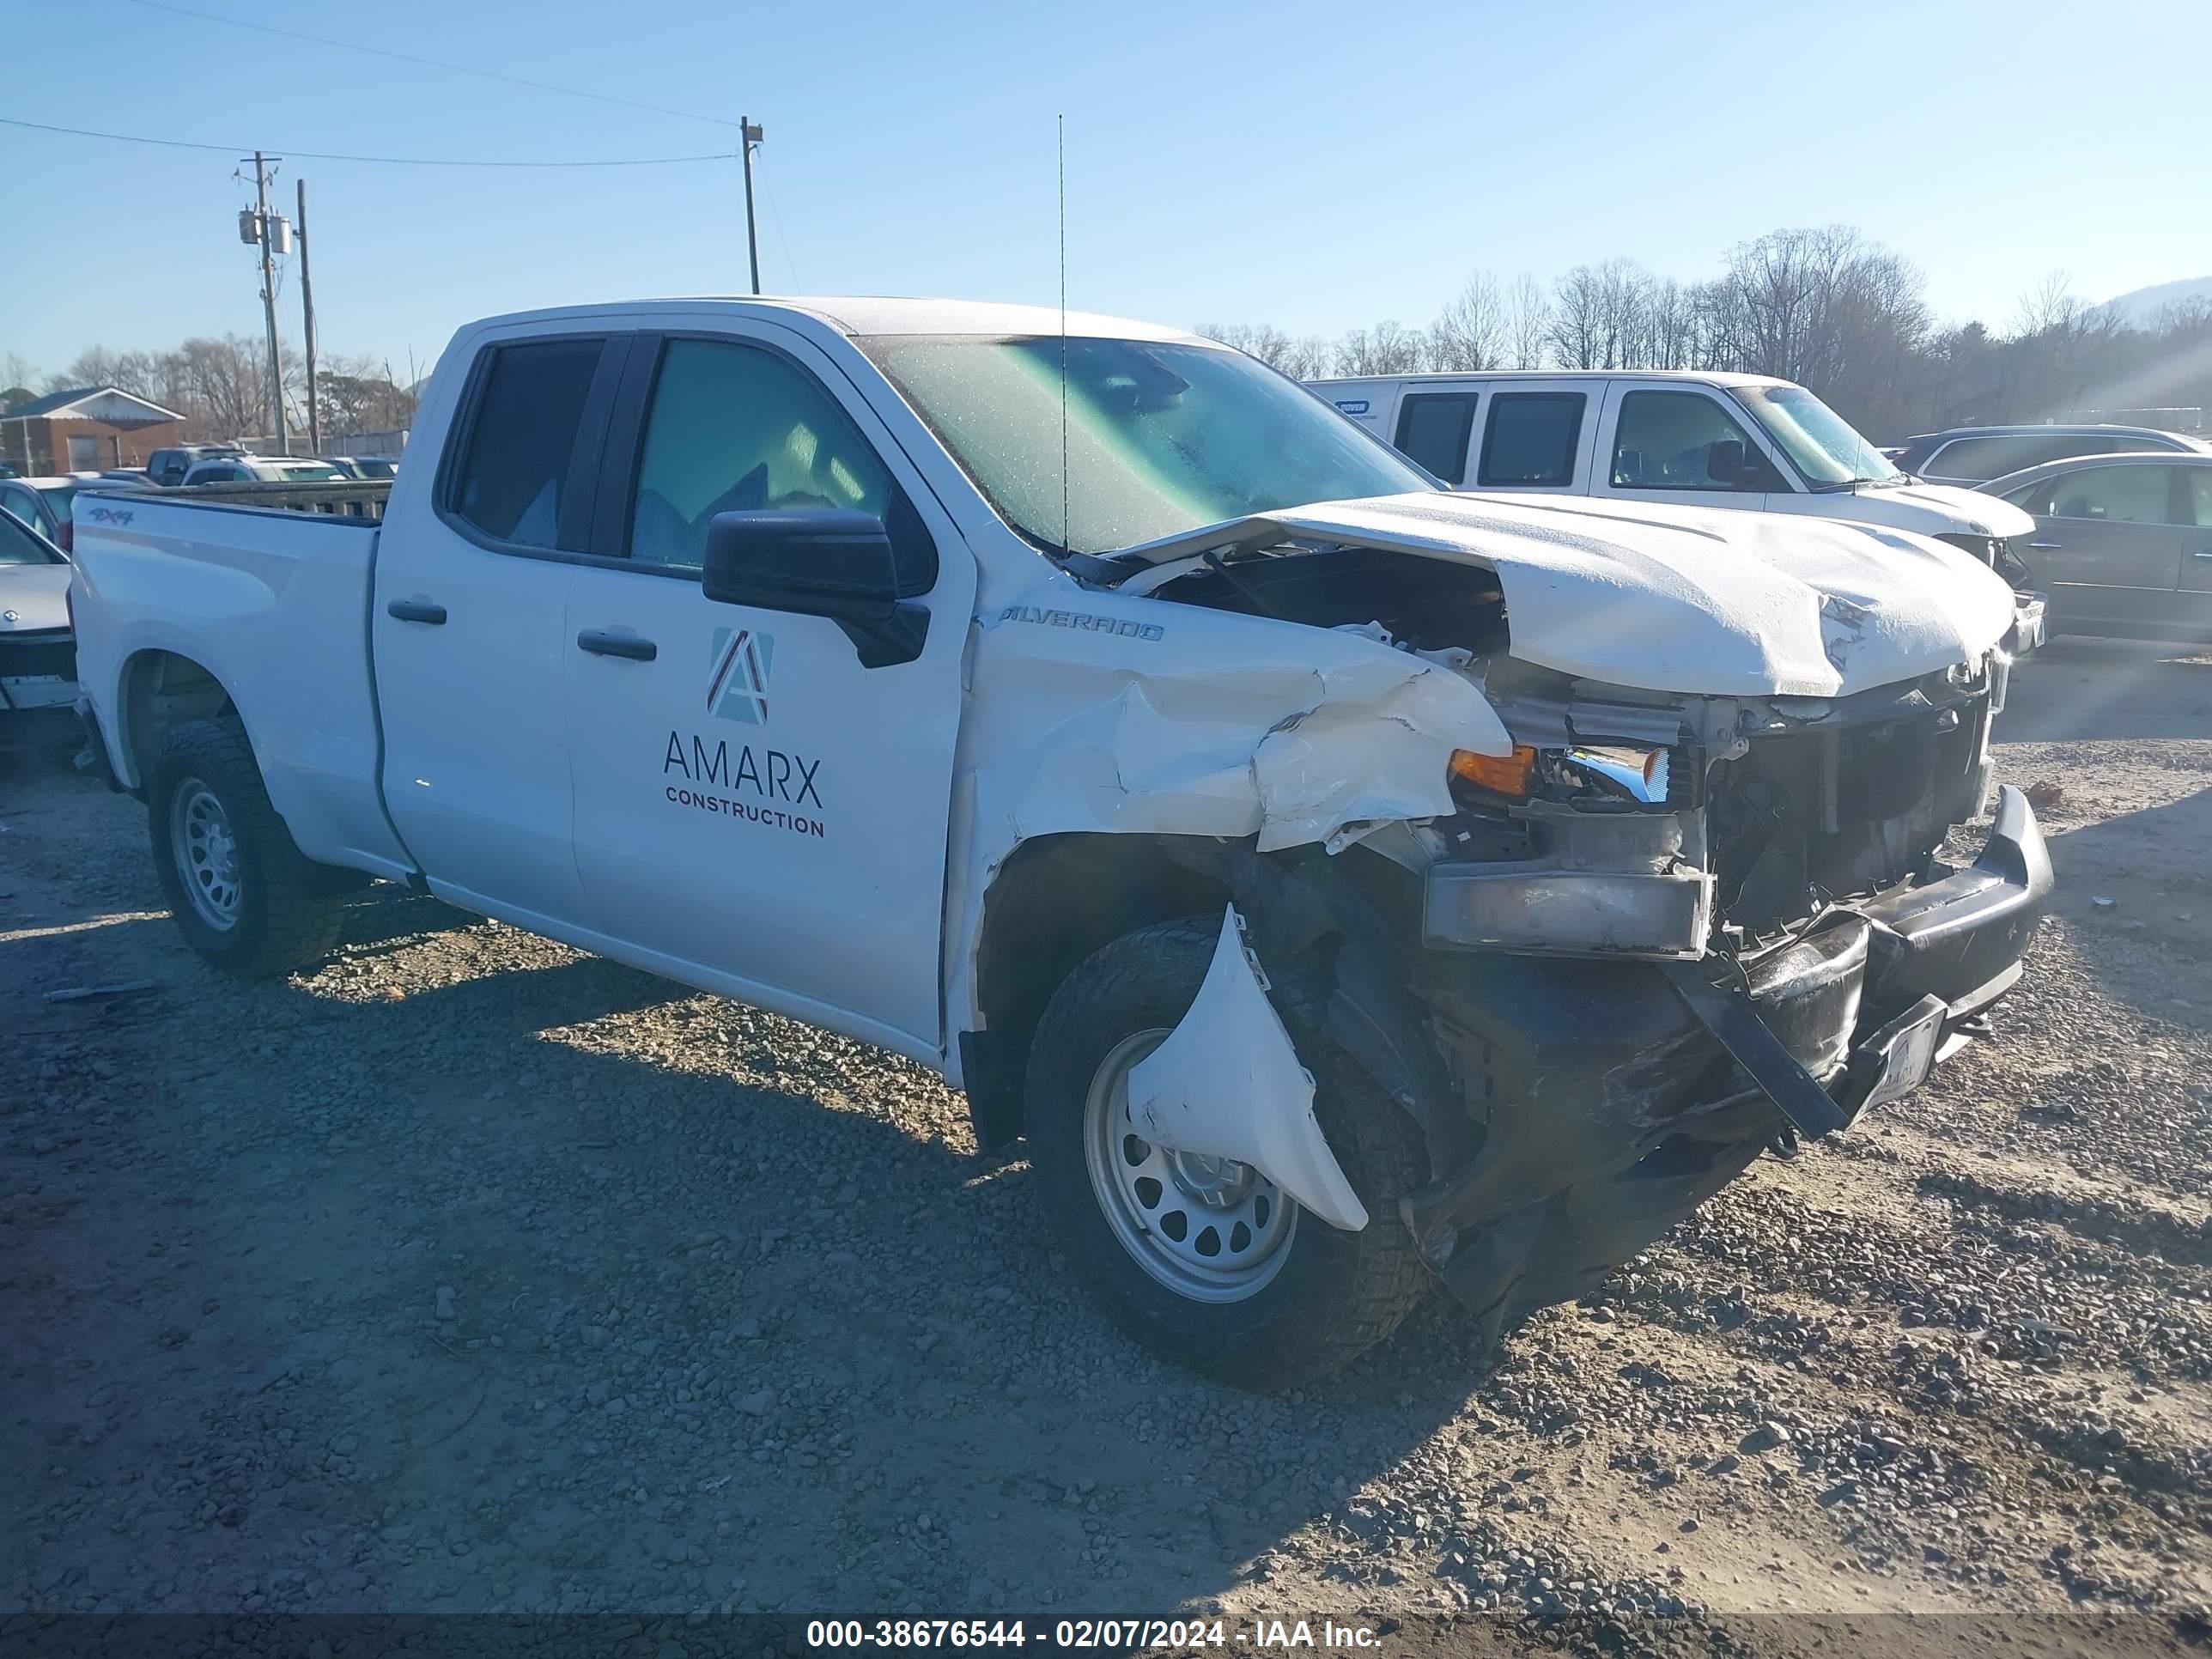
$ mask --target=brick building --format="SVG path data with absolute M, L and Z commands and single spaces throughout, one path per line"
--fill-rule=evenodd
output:
M 25 476 L 52 476 L 69 472 L 142 465 L 151 449 L 176 441 L 185 416 L 114 386 L 78 388 L 54 392 L 0 414 L 0 459 Z

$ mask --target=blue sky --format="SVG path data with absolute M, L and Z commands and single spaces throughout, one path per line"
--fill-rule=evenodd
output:
M 1922 265 L 1938 313 L 2001 324 L 2040 275 L 2064 269 L 2087 298 L 2212 270 L 2212 132 L 2204 118 L 2212 3 L 2030 0 L 1723 3 L 1164 4 L 736 5 L 689 0 L 589 9 L 532 0 L 383 0 L 373 8 L 179 0 L 197 9 L 765 125 L 761 259 L 769 291 L 921 293 L 1050 301 L 1056 294 L 1054 116 L 1066 115 L 1070 302 L 1168 322 L 1256 321 L 1327 335 L 1386 318 L 1424 325 L 1474 268 L 1540 275 L 1620 254 L 1682 278 L 1706 276 L 1729 245 L 1777 226 L 1851 222 Z M 735 161 L 685 167 L 531 173 L 286 161 L 277 196 L 307 178 L 323 347 L 428 362 L 470 316 L 562 301 L 743 290 L 743 204 Z M 395 155 L 580 158 L 734 150 L 731 129 L 514 87 L 106 0 L 8 9 L 11 87 L 0 115 L 174 138 Z M 257 281 L 234 216 L 251 198 L 228 155 L 111 144 L 0 127 L 0 216 L 11 228 L 0 344 L 52 372 L 88 344 L 159 348 L 191 334 L 258 330 Z M 285 328 L 296 333 L 296 282 L 287 279 Z

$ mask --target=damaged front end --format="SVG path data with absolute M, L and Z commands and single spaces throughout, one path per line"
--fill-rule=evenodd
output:
M 1301 1055 L 1331 1043 L 1373 1075 L 1423 1128 L 1434 1179 L 1401 1206 L 1425 1258 L 1492 1333 L 1538 1307 L 1577 1295 L 1644 1249 L 1770 1146 L 1786 1152 L 1917 1087 L 1936 1061 L 1981 1032 L 1984 1011 L 2011 986 L 2052 882 L 2041 836 L 2023 796 L 2002 790 L 1985 848 L 1963 866 L 1941 856 L 1951 828 L 1981 813 L 1990 790 L 1988 732 L 2003 699 L 2009 659 L 2002 647 L 1888 685 L 1835 696 L 1680 696 L 1605 684 L 1518 660 L 1462 569 L 1438 587 L 1462 603 L 1415 604 L 1370 632 L 1474 683 L 1511 741 L 1451 757 L 1449 813 L 1364 828 L 1355 848 L 1303 846 L 1270 857 L 1219 843 L 1185 849 L 1234 894 Z M 1216 584 L 1190 597 L 1237 606 L 1261 598 Z M 1488 645 L 1487 653 L 1444 643 L 1440 628 Z M 1316 560 L 1310 580 L 1342 579 Z
M 2007 787 L 1979 859 L 1960 869 L 1939 857 L 1951 824 L 1978 814 L 1988 787 L 1987 728 L 2002 696 L 2006 662 L 1994 653 L 1978 666 L 1844 698 L 1632 700 L 1512 667 L 1494 677 L 1493 701 L 1514 736 L 1534 751 L 1524 794 L 1490 766 L 1461 787 L 1461 813 L 1431 828 L 1442 854 L 1421 872 L 1423 935 L 1415 981 L 1462 1108 L 1485 1127 L 1480 1147 L 1407 1206 L 1425 1254 L 1470 1308 L 1504 1322 L 1579 1291 L 1644 1248 L 1770 1146 L 1827 1133 L 1921 1083 L 1936 1060 L 1978 1032 L 1981 1014 L 2020 977 L 2021 956 L 2052 883 L 2043 840 L 2024 797 Z M 1665 791 L 1592 774 L 1571 757 L 1595 749 L 1620 764 L 1637 750 L 1667 758 Z M 1547 926 L 1512 930 L 1535 910 Z

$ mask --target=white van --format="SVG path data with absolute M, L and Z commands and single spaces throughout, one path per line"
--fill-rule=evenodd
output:
M 1803 386 L 1748 374 L 1679 371 L 1531 371 L 1419 374 L 1312 381 L 1313 390 L 1454 489 L 1522 495 L 1556 494 L 1795 513 L 1873 524 L 1937 538 L 1988 560 L 2017 587 L 2027 581 L 2008 543 L 2033 534 L 2033 520 L 2004 502 L 1969 489 L 1910 482 L 1866 439 Z

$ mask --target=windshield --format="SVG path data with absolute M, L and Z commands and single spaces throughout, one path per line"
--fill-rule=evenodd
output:
M 1230 519 L 1313 501 L 1436 489 L 1432 480 L 1300 386 L 1240 353 L 1217 348 L 1111 337 L 881 337 L 859 342 L 1006 520 L 1041 547 L 1103 554 Z M 1066 379 L 1065 449 L 1060 391 L 1063 350 Z
M 0 565 L 45 564 L 58 561 L 33 533 L 4 508 L 0 508 Z
M 1814 486 L 1882 482 L 1902 477 L 1876 447 L 1808 390 L 1793 385 L 1735 386 L 1732 392 Z

